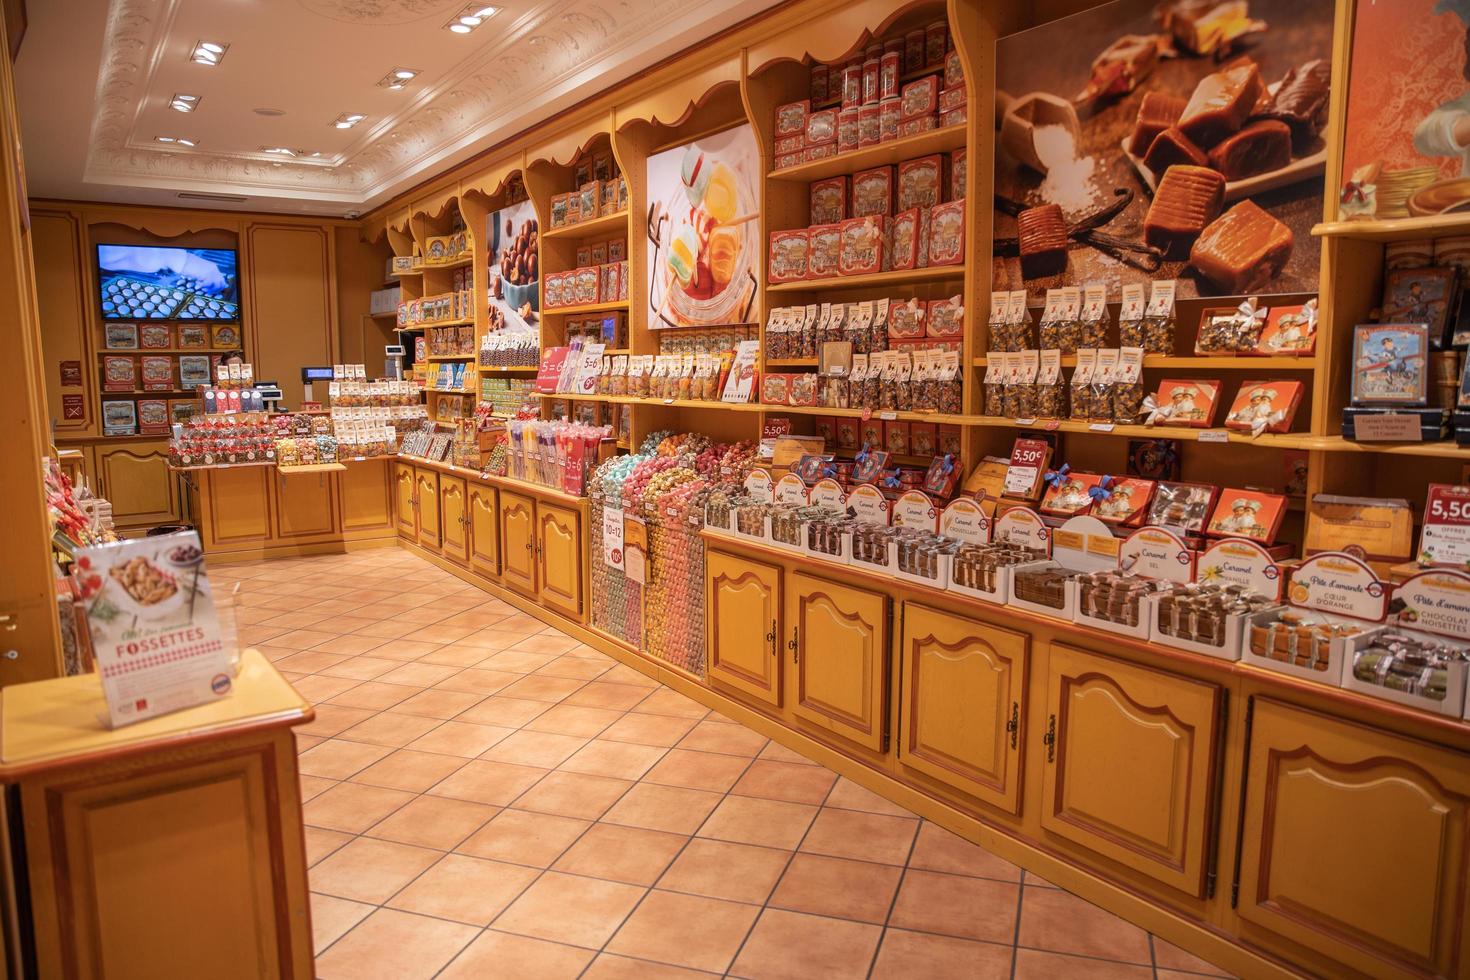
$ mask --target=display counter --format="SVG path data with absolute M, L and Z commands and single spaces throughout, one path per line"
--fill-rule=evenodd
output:
M 314 976 L 303 826 L 293 726 L 310 722 L 315 713 L 258 651 L 246 650 L 230 697 L 114 730 L 106 726 L 108 711 L 96 674 L 14 685 L 0 690 L 0 777 L 6 785 L 7 942 L 13 976 L 270 976 L 305 979 Z M 15 958 L 23 950 L 35 960 L 21 973 Z

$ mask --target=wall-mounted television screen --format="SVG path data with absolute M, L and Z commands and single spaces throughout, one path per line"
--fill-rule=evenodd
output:
M 237 252 L 232 249 L 219 249 L 99 244 L 97 250 L 101 308 L 103 320 L 238 321 L 240 312 Z

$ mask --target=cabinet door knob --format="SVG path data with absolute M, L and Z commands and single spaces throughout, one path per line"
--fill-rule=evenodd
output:
M 1043 738 L 1043 742 L 1047 747 L 1047 760 L 1049 764 L 1055 761 L 1056 737 L 1056 715 L 1052 713 L 1049 717 L 1047 731 Z
M 1018 748 L 1019 710 L 1018 702 L 1013 702 L 1011 715 L 1005 727 L 1010 736 L 1010 744 L 1012 749 Z
M 766 634 L 765 639 L 770 648 L 772 657 L 776 656 L 777 652 L 776 638 L 777 634 L 775 620 L 773 618 L 770 631 Z

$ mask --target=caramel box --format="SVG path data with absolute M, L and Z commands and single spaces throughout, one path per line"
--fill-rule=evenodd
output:
M 946 156 L 942 154 L 931 155 L 902 162 L 898 167 L 897 207 L 900 211 L 916 207 L 930 208 L 940 203 L 943 198 Z
M 898 213 L 894 217 L 890 227 L 890 268 L 894 270 L 907 270 L 921 267 L 927 257 L 926 243 L 923 239 L 924 227 L 921 209 L 913 208 Z
M 927 305 L 925 330 L 928 337 L 939 338 L 961 337 L 964 332 L 964 314 L 963 297 L 957 294 L 948 298 L 930 300 Z
M 768 283 L 777 283 L 797 281 L 807 278 L 810 238 L 808 228 L 770 232 L 769 239 Z
M 875 215 L 888 216 L 893 214 L 895 170 L 891 165 L 874 168 L 856 173 L 852 177 L 851 217 L 857 218 Z
M 814 181 L 810 184 L 809 193 L 810 199 L 809 224 L 814 226 L 840 222 L 850 216 L 848 212 L 850 193 L 849 177 L 845 175 Z
M 841 275 L 867 274 L 888 271 L 888 258 L 886 217 L 879 215 L 847 219 L 841 223 L 841 248 L 839 261 Z
M 775 134 L 777 138 L 796 136 L 805 136 L 811 104 L 807 99 L 777 106 L 775 112 Z
M 807 277 L 813 279 L 831 278 L 840 275 L 841 223 L 815 225 L 808 229 L 809 241 L 807 252 Z
M 928 266 L 956 265 L 963 264 L 965 255 L 965 201 L 961 199 L 933 206 L 929 211 Z
M 900 96 L 901 102 L 900 112 L 902 120 L 908 120 L 927 115 L 933 115 L 938 108 L 939 80 L 938 74 L 925 76 L 903 86 Z

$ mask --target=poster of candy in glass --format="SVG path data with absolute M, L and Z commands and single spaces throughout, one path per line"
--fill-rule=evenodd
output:
M 752 128 L 746 124 L 651 155 L 647 162 L 648 212 L 646 216 L 649 328 L 743 324 L 751 322 L 762 253 L 758 217 L 758 186 L 760 157 Z
M 1345 220 L 1419 217 L 1470 209 L 1470 0 L 1360 0 L 1355 9 L 1344 143 L 1343 185 L 1339 195 L 1338 217 Z

